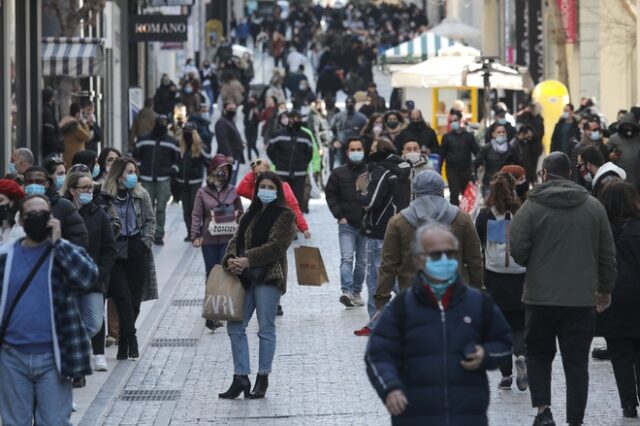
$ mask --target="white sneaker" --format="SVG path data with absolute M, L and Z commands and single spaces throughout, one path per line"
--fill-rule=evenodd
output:
M 365 303 L 359 293 L 354 293 L 352 296 L 352 301 L 355 306 L 365 306 Z
M 339 300 L 344 306 L 349 307 L 353 307 L 354 305 L 352 298 L 352 295 L 346 292 L 343 292 L 342 296 L 339 299 Z
M 108 371 L 108 366 L 105 355 L 96 355 L 95 358 L 95 366 L 94 371 L 102 371 L 100 372 Z

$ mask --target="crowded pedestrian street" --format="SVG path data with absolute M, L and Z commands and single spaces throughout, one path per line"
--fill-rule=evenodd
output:
M 607 426 L 640 425 L 640 20 L 640 0 L 84 0 L 0 1 L 0 86 L 0 426 L 234 425 L 367 426 Z
M 274 363 L 272 393 L 263 401 L 217 399 L 217 393 L 223 390 L 232 372 L 228 339 L 224 327 L 212 332 L 205 328 L 201 316 L 204 288 L 202 259 L 198 252 L 182 241 L 180 208 L 175 205 L 168 208 L 168 242 L 155 253 L 163 267 L 160 280 L 160 299 L 142 304 L 149 312 L 141 321 L 139 339 L 144 350 L 140 360 L 121 362 L 110 373 L 96 373 L 88 378 L 87 390 L 92 390 L 95 400 L 86 399 L 71 420 L 80 425 L 187 425 L 204 424 L 227 425 L 357 425 L 368 426 L 389 424 L 386 411 L 369 385 L 363 363 L 363 355 L 367 341 L 351 333 L 368 318 L 364 307 L 346 308 L 337 302 L 339 291 L 339 256 L 336 225 L 322 200 L 312 202 L 308 219 L 313 235 L 311 241 L 297 240 L 293 246 L 307 244 L 320 247 L 331 283 L 318 287 L 297 285 L 295 269 L 289 271 L 290 289 L 282 299 L 284 315 L 278 318 L 278 348 Z M 610 363 L 590 359 L 590 391 L 585 424 L 608 426 L 640 424 L 620 419 L 614 379 Z M 490 377 L 491 399 L 489 418 L 491 425 L 506 426 L 531 423 L 532 417 L 528 392 L 498 390 L 499 373 L 491 372 Z M 561 361 L 557 358 L 554 366 L 553 402 L 557 408 L 565 406 L 565 387 Z M 254 321 L 247 330 L 250 347 L 257 348 L 257 325 Z M 107 358 L 115 358 L 115 349 L 107 349 Z M 602 339 L 596 339 L 593 346 L 602 346 Z M 293 247 L 288 253 L 293 263 Z M 257 359 L 257 351 L 253 351 L 251 359 Z M 563 416 L 557 416 L 558 423 L 562 424 Z M 98 380 L 103 386 L 93 385 Z

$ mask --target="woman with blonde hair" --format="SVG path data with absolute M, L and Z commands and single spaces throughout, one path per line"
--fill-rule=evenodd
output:
M 191 241 L 190 234 L 193 208 L 198 190 L 202 185 L 204 175 L 211 158 L 208 148 L 202 141 L 195 127 L 192 123 L 187 123 L 184 127 L 181 135 L 179 139 L 180 159 L 178 165 L 179 171 L 175 178 L 180 196 L 183 212 L 183 217 L 187 230 L 187 235 L 184 240 L 186 243 Z
M 101 196 L 108 198 L 117 213 L 121 223 L 120 231 L 116 238 L 116 260 L 111 273 L 108 297 L 112 298 L 117 309 L 120 325 L 120 333 L 117 359 L 139 358 L 139 354 L 135 323 L 140 311 L 141 301 L 157 299 L 157 286 L 154 262 L 151 248 L 154 240 L 156 220 L 149 194 L 138 181 L 139 172 L 135 160 L 127 156 L 114 160 L 103 186 Z

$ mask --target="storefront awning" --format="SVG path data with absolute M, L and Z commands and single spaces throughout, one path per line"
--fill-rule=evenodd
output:
M 389 64 L 406 63 L 417 63 L 437 56 L 440 49 L 450 46 L 462 44 L 446 37 L 440 36 L 430 32 L 424 32 L 420 36 L 388 49 L 381 55 L 381 60 L 385 63 Z
M 95 38 L 67 37 L 46 37 L 42 39 L 43 67 L 43 76 L 96 77 L 102 77 L 104 72 L 103 47 L 103 40 Z

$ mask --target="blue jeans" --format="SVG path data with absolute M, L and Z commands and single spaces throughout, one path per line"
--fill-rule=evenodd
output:
M 275 320 L 281 293 L 279 289 L 273 286 L 260 284 L 253 284 L 245 295 L 244 321 L 228 321 L 227 329 L 230 339 L 234 365 L 234 375 L 250 375 L 250 362 L 248 340 L 246 334 L 246 328 L 255 310 L 257 314 L 259 328 L 258 332 L 259 342 L 259 353 L 258 374 L 267 374 L 271 372 L 276 345 L 276 331 Z
M 366 272 L 366 260 L 365 256 L 366 248 L 366 237 L 362 235 L 358 229 L 348 224 L 339 224 L 339 242 L 341 259 L 340 264 L 341 291 L 352 294 L 361 292 Z M 355 269 L 354 266 L 354 258 L 355 260 Z
M 103 324 L 104 318 L 104 294 L 101 292 L 91 292 L 78 296 L 78 303 L 82 320 L 88 335 L 92 338 L 99 332 Z
M 383 241 L 379 239 L 367 238 L 367 277 L 368 297 L 367 308 L 370 319 L 376 313 L 376 309 L 373 296 L 375 295 L 377 286 L 378 270 L 380 266 Z
M 209 274 L 216 264 L 221 264 L 227 249 L 228 243 L 223 244 L 203 244 L 201 247 L 203 257 L 205 265 L 206 277 L 208 278 Z
M 23 353 L 5 343 L 0 351 L 0 416 L 5 426 L 32 426 L 35 412 L 35 423 L 39 425 L 71 425 L 70 419 L 72 412 L 72 386 L 71 382 L 60 377 L 56 368 L 53 351 L 42 354 L 31 354 Z

